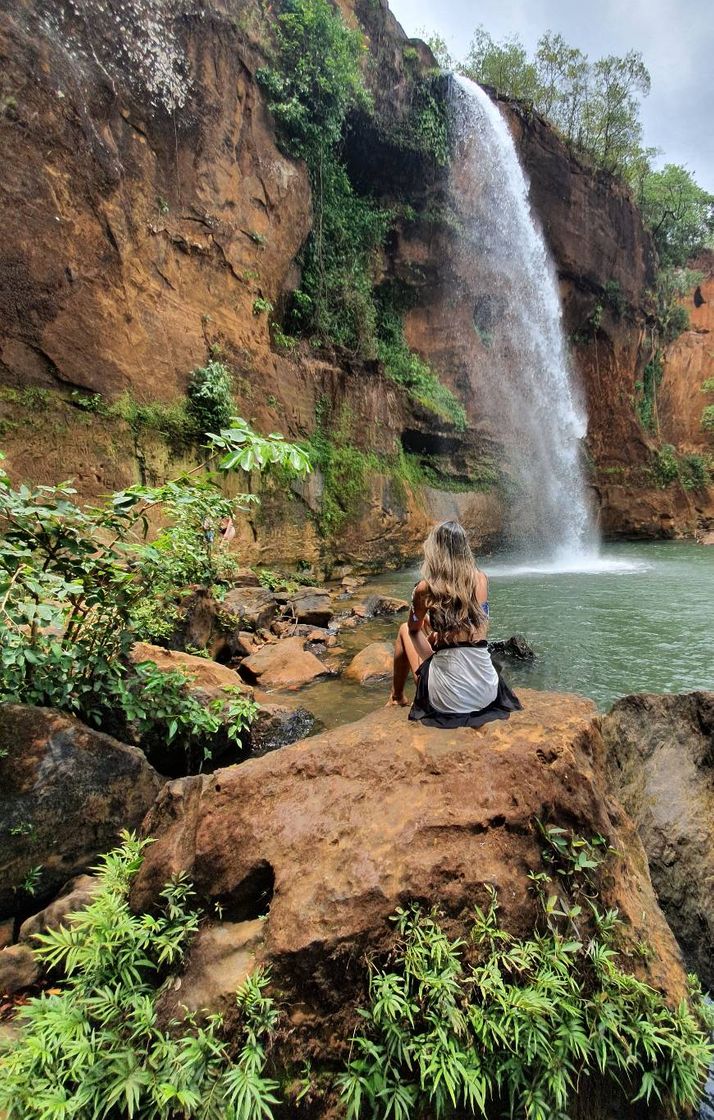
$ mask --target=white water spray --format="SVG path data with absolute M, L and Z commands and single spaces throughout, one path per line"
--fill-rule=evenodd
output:
M 499 110 L 478 84 L 456 75 L 452 91 L 457 150 L 452 171 L 452 204 L 462 225 L 459 252 L 479 262 L 475 273 L 465 256 L 458 273 L 476 275 L 477 289 L 465 294 L 472 300 L 475 331 L 472 384 L 479 395 L 479 409 L 496 437 L 502 436 L 516 484 L 511 535 L 514 544 L 536 551 L 561 568 L 576 569 L 597 556 L 597 537 L 588 506 L 581 463 L 580 443 L 586 432 L 586 417 L 575 392 L 561 319 L 562 312 L 555 274 L 542 233 L 533 218 L 528 201 L 528 184 L 520 165 L 511 133 Z

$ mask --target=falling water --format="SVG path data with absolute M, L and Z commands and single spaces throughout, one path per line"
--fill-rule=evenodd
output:
M 581 459 L 581 441 L 586 431 L 585 413 L 575 391 L 561 319 L 562 313 L 555 274 L 544 239 L 529 207 L 527 181 L 520 165 L 511 133 L 499 110 L 478 85 L 460 76 L 454 78 L 452 99 L 456 138 L 456 154 L 452 171 L 452 203 L 461 226 L 458 272 L 472 290 L 457 297 L 471 299 L 474 328 L 472 381 L 481 413 L 495 437 L 503 439 L 515 486 L 510 533 L 513 543 L 560 567 L 589 566 L 597 554 L 596 534 L 587 502 Z

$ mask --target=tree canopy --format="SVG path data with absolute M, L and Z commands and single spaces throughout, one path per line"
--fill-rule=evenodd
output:
M 522 101 L 547 118 L 570 145 L 589 156 L 597 166 L 625 179 L 634 190 L 645 224 L 651 229 L 663 268 L 682 266 L 698 254 L 714 234 L 714 197 L 697 185 L 687 168 L 670 163 L 657 172 L 651 165 L 658 150 L 644 146 L 640 115 L 641 99 L 650 92 L 651 78 L 640 53 L 634 49 L 621 56 L 611 55 L 592 61 L 579 48 L 569 45 L 561 35 L 548 30 L 540 37 L 532 57 L 517 35 L 497 42 L 481 25 L 475 31 L 465 57 L 460 62 L 450 56 L 445 40 L 436 34 L 427 39 L 441 67 L 459 71 L 480 84 L 494 89 L 498 94 Z
M 652 171 L 643 178 L 639 194 L 639 200 L 644 220 L 651 229 L 662 265 L 681 266 L 694 257 L 714 233 L 714 196 L 699 187 L 690 172 L 682 166 L 669 163 L 660 171 Z

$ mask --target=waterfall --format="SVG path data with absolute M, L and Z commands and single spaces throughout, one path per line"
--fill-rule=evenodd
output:
M 563 566 L 577 566 L 596 551 L 596 534 L 588 505 L 581 461 L 581 441 L 586 431 L 586 415 L 575 388 L 562 323 L 562 311 L 554 268 L 541 231 L 532 214 L 528 199 L 528 184 L 517 155 L 513 138 L 501 113 L 481 87 L 466 78 L 455 75 L 452 85 L 452 106 L 456 144 L 451 176 L 451 201 L 460 229 L 456 268 L 460 291 L 454 293 L 454 303 L 468 299 L 474 330 L 469 376 L 478 400 L 477 409 L 493 439 L 504 442 L 513 494 L 509 532 L 513 545 Z

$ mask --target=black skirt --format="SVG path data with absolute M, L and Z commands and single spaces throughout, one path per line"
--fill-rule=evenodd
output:
M 495 699 L 487 706 L 481 710 L 468 713 L 448 713 L 440 712 L 431 705 L 429 698 L 428 680 L 433 654 L 419 666 L 416 674 L 417 680 L 416 694 L 408 716 L 410 720 L 423 722 L 425 725 L 447 729 L 461 727 L 477 728 L 493 720 L 507 720 L 513 711 L 523 710 L 521 702 L 498 673 L 498 689 Z

